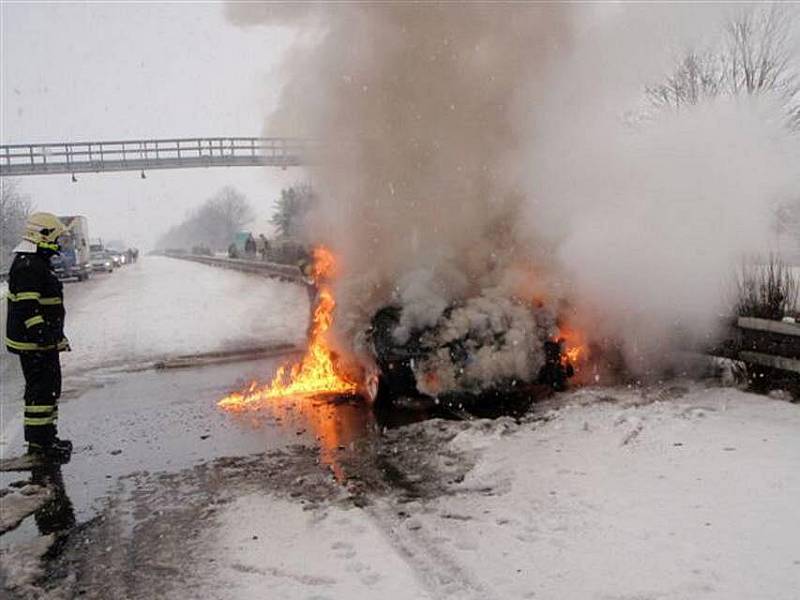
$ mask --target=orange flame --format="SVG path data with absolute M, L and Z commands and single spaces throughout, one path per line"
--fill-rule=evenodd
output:
M 578 360 L 582 354 L 584 349 L 581 345 L 576 347 L 569 347 L 564 350 L 564 356 L 567 361 L 574 365 Z
M 311 274 L 318 289 L 317 303 L 314 313 L 309 345 L 305 355 L 301 361 L 292 365 L 287 373 L 287 366 L 281 366 L 270 384 L 262 387 L 255 381 L 244 391 L 232 393 L 219 401 L 218 406 L 226 410 L 239 411 L 256 408 L 261 404 L 271 399 L 291 397 L 305 397 L 326 394 L 353 394 L 357 389 L 357 384 L 337 373 L 334 355 L 327 342 L 326 335 L 333 322 L 333 314 L 336 304 L 330 287 L 327 282 L 335 271 L 335 260 L 333 254 L 326 248 L 320 246 L 314 249 L 313 254 L 314 262 Z
M 562 324 L 558 328 L 558 333 L 556 337 L 563 345 L 563 351 L 562 362 L 572 364 L 574 368 L 581 359 L 586 357 L 586 343 L 583 333 L 578 330 Z
M 569 363 L 577 372 L 579 363 L 585 361 L 588 357 L 588 346 L 586 337 L 583 331 L 565 323 L 565 316 L 562 311 L 559 311 L 557 330 L 551 339 L 561 345 L 561 363 L 566 367 Z M 538 308 L 545 306 L 552 305 L 546 294 L 539 292 L 530 296 L 532 306 Z M 530 272 L 529 285 L 536 279 L 534 272 Z

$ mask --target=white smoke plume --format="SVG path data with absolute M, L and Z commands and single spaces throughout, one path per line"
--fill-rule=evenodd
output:
M 527 156 L 529 197 L 524 228 L 549 241 L 566 278 L 575 286 L 571 297 L 584 328 L 598 337 L 614 337 L 620 341 L 629 367 L 639 371 L 664 364 L 677 332 L 699 340 L 713 338 L 720 317 L 730 315 L 730 277 L 733 269 L 745 256 L 768 253 L 774 241 L 773 212 L 778 203 L 800 196 L 800 138 L 784 129 L 783 113 L 770 97 L 722 97 L 682 108 L 680 112 L 659 112 L 637 119 L 620 119 L 622 110 L 648 77 L 658 78 L 671 53 L 641 52 L 646 47 L 667 47 L 664 31 L 686 30 L 686 38 L 671 42 L 678 52 L 695 43 L 697 19 L 711 32 L 721 28 L 734 9 L 724 6 L 700 8 L 667 6 L 638 6 L 592 24 L 591 35 L 581 35 L 582 42 L 562 58 L 548 96 L 530 123 L 531 153 Z
M 426 357 L 412 366 L 419 391 L 435 397 L 452 392 L 476 392 L 491 386 L 535 381 L 545 362 L 544 342 L 553 337 L 557 331 L 552 311 L 543 307 L 532 310 L 530 306 L 510 300 L 503 290 L 489 289 L 442 315 L 436 325 L 427 330 L 421 339 L 421 345 L 431 350 Z
M 303 33 L 285 68 L 287 82 L 279 111 L 268 119 L 267 134 L 308 136 L 323 143 L 314 168 L 314 182 L 322 200 L 310 224 L 310 235 L 329 244 L 342 261 L 337 328 L 345 344 L 366 326 L 376 309 L 391 302 L 404 308 L 397 341 L 423 325 L 446 331 L 445 309 L 456 301 L 475 314 L 490 313 L 484 300 L 545 298 L 551 307 L 566 298 L 587 334 L 620 339 L 631 363 L 647 368 L 652 357 L 663 357 L 661 342 L 675 325 L 710 334 L 720 307 L 722 279 L 742 253 L 763 250 L 768 242 L 770 207 L 800 183 L 797 143 L 782 132 L 767 103 L 721 103 L 644 121 L 624 118 L 628 109 L 638 115 L 642 87 L 668 64 L 668 41 L 676 49 L 722 15 L 727 7 L 509 4 L 313 3 L 284 5 L 229 4 L 229 18 L 241 25 L 292 25 Z M 500 352 L 494 370 L 481 360 L 483 376 L 513 372 L 518 359 Z M 540 334 L 523 324 L 523 337 Z M 677 30 L 687 37 L 672 40 Z

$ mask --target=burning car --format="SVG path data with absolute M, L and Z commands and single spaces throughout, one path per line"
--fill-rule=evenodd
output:
M 433 325 L 422 327 L 409 327 L 404 321 L 402 308 L 390 305 L 377 312 L 367 333 L 368 347 L 376 366 L 366 377 L 366 393 L 375 403 L 390 403 L 397 397 L 429 397 L 446 404 L 459 405 L 503 402 L 518 396 L 530 397 L 565 388 L 567 381 L 574 373 L 573 363 L 561 338 L 554 313 L 551 309 L 488 293 L 448 306 Z
M 501 410 L 520 399 L 528 402 L 551 391 L 563 389 L 574 372 L 573 364 L 581 349 L 579 345 L 567 349 L 553 308 L 538 302 L 526 302 L 490 289 L 475 297 L 427 312 L 427 319 L 420 319 L 413 306 L 388 306 L 378 311 L 356 343 L 359 360 L 349 368 L 341 362 L 327 339 L 336 304 L 329 281 L 335 267 L 334 255 L 324 247 L 316 247 L 313 253 L 312 277 L 317 291 L 309 334 L 308 347 L 301 361 L 282 366 L 268 385 L 254 381 L 246 389 L 228 394 L 217 403 L 223 409 L 236 412 L 255 409 L 290 398 L 298 399 L 322 396 L 364 396 L 378 408 L 391 406 L 397 398 L 427 398 L 445 406 L 469 408 L 474 414 L 481 414 L 482 409 Z

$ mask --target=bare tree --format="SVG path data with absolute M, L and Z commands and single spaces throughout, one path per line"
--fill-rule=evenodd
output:
M 796 13 L 794 7 L 776 4 L 762 4 L 742 10 L 728 21 L 722 32 L 722 40 L 717 47 L 703 50 L 688 50 L 664 82 L 646 88 L 646 95 L 656 107 L 679 110 L 683 105 L 696 104 L 702 100 L 724 95 L 771 95 L 785 109 L 788 126 L 800 130 L 800 70 L 798 66 L 798 57 L 793 54 L 792 41 L 792 28 Z
M 184 222 L 173 227 L 159 239 L 157 245 L 158 249 L 179 248 L 187 249 L 197 246 L 206 246 L 215 250 L 224 250 L 231 242 L 235 234 L 254 218 L 254 211 L 244 195 L 233 187 L 225 186 L 194 212 L 190 213 Z
M 223 249 L 228 246 L 236 233 L 254 218 L 253 210 L 243 194 L 231 186 L 226 186 L 219 191 L 202 206 L 195 216 L 195 220 L 198 230 L 202 232 L 201 241 L 216 249 Z
M 28 196 L 21 192 L 17 180 L 2 178 L 0 184 L 0 272 L 5 272 L 10 264 L 10 252 L 19 241 L 26 220 L 32 209 L 32 201 Z
M 653 104 L 678 110 L 685 104 L 696 105 L 701 99 L 716 97 L 723 91 L 725 84 L 725 72 L 718 55 L 710 51 L 689 50 L 676 66 L 674 71 L 667 77 L 665 82 L 654 86 L 648 86 L 645 91 Z
M 727 36 L 728 78 L 732 93 L 744 92 L 748 94 L 755 94 L 769 91 L 793 95 L 798 89 L 796 76 L 791 70 L 792 55 L 790 49 L 790 14 L 784 6 L 772 5 L 744 12 L 727 23 Z

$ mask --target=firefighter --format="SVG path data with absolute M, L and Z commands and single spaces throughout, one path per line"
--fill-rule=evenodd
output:
M 71 442 L 57 438 L 58 399 L 61 392 L 61 373 L 59 353 L 70 348 L 63 331 L 65 313 L 62 285 L 52 270 L 50 259 L 59 252 L 58 238 L 67 229 L 56 216 L 49 213 L 33 213 L 28 219 L 22 241 L 13 251 L 15 255 L 9 271 L 7 332 L 5 342 L 9 352 L 19 355 L 25 383 L 24 437 L 31 455 L 56 460 L 68 461 L 72 450 Z
M 264 261 L 268 260 L 269 247 L 269 243 L 267 239 L 263 234 L 259 234 L 259 239 L 257 243 L 259 251 L 261 255 L 261 259 Z

